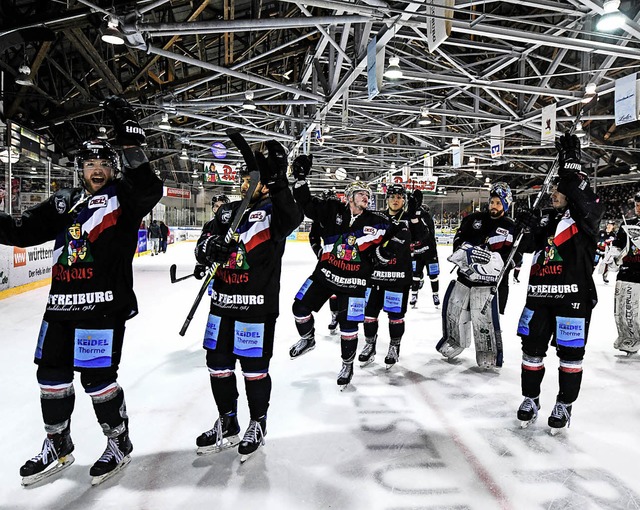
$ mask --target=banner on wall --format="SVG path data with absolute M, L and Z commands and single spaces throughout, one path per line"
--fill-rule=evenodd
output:
M 25 248 L 6 246 L 0 246 L 0 291 L 5 289 L 34 282 L 51 276 L 52 258 L 54 242 L 50 241 L 41 245 Z
M 491 158 L 497 158 L 502 156 L 504 151 L 504 132 L 501 127 L 501 125 L 496 125 L 491 128 L 490 134 L 491 146 Z
M 615 80 L 615 104 L 614 108 L 615 112 L 615 122 L 616 126 L 625 124 L 636 121 L 638 117 L 637 104 L 637 73 L 633 73 L 625 77 Z
M 236 167 L 228 164 L 216 162 L 204 162 L 205 178 L 205 182 L 224 184 L 232 184 L 236 183 Z
M 172 198 L 176 198 L 191 199 L 191 191 L 187 189 L 167 187 L 165 185 L 164 190 L 164 196 Z
M 405 180 L 402 176 L 392 176 L 389 183 L 396 184 L 403 184 L 407 190 L 420 190 L 429 193 L 436 193 L 437 191 L 438 176 L 434 176 L 427 178 L 418 178 L 416 177 Z
M 451 8 L 454 4 L 453 0 L 426 0 L 427 31 L 427 39 L 429 52 L 433 53 L 447 38 L 451 32 L 451 19 L 453 15 Z
M 547 106 L 542 109 L 541 140 L 542 144 L 555 142 L 556 132 L 556 111 L 557 107 L 556 102 Z

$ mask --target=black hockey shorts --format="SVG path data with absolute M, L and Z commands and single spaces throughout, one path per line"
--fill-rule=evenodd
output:
M 354 322 L 364 322 L 365 294 L 366 288 L 359 293 L 354 293 L 350 294 L 337 292 L 329 288 L 322 283 L 314 281 L 312 277 L 309 277 L 302 286 L 295 296 L 294 307 L 297 311 L 301 308 L 309 310 L 317 313 L 331 296 L 335 295 L 337 302 L 333 310 L 339 312 L 346 312 L 346 320 Z M 297 303 L 302 306 L 296 306 Z
M 522 349 L 524 354 L 535 357 L 545 357 L 550 342 L 556 347 L 558 358 L 569 361 L 583 360 L 588 336 L 592 307 L 584 303 L 580 303 L 577 309 L 570 305 L 559 305 L 551 303 L 547 305 L 531 305 L 528 301 L 519 320 L 517 332 L 522 340 Z
M 41 326 L 34 358 L 34 362 L 39 365 L 38 378 L 52 378 L 52 380 L 69 381 L 73 380 L 73 371 L 81 372 L 83 385 L 92 381 L 115 381 L 121 357 L 125 326 L 125 318 L 104 317 L 85 321 L 43 321 Z
M 236 360 L 240 361 L 243 372 L 248 373 L 254 373 L 268 370 L 270 360 L 273 354 L 273 347 L 277 314 L 272 314 L 265 316 L 239 319 L 209 314 L 203 345 L 207 352 L 206 357 L 207 367 L 215 370 L 235 368 Z
M 381 310 L 388 313 L 390 318 L 395 319 L 400 319 L 405 316 L 407 309 L 410 286 L 398 289 L 383 289 L 378 286 L 374 286 L 368 289 L 365 311 L 365 317 L 378 317 Z

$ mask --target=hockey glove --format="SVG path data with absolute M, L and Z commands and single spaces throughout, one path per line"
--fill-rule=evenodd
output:
M 193 273 L 194 277 L 198 280 L 200 280 L 204 278 L 206 274 L 207 266 L 206 266 L 202 264 L 196 264 L 194 268 Z
M 65 188 L 57 191 L 49 197 L 49 203 L 52 204 L 57 214 L 66 214 L 76 209 L 80 204 L 83 201 L 84 195 L 82 190 L 78 188 Z
M 579 139 L 576 135 L 571 135 L 568 132 L 556 140 L 555 146 L 558 151 L 559 167 L 558 176 L 561 178 L 570 174 L 579 172 L 582 170 L 582 166 L 580 162 L 581 158 L 581 147 Z
M 260 152 L 255 151 L 255 156 L 260 173 L 260 180 L 264 185 L 268 186 L 271 192 L 275 192 L 287 187 L 288 183 L 286 175 L 287 169 L 287 154 L 285 148 L 278 142 L 274 140 L 270 140 L 266 142 L 268 153 L 267 158 Z
M 224 263 L 228 261 L 232 253 L 236 250 L 237 243 L 233 238 L 229 243 L 225 243 L 224 236 L 222 235 L 211 235 L 205 242 L 202 248 L 206 262 L 211 265 L 215 263 Z
M 313 157 L 311 154 L 307 155 L 303 155 L 296 157 L 292 164 L 292 172 L 295 179 L 303 182 L 310 173 L 313 161 Z
M 516 226 L 516 230 L 519 231 L 523 230 L 526 231 L 532 231 L 538 226 L 540 221 L 541 213 L 539 209 L 524 209 L 518 213 L 515 220 Z
M 491 261 L 491 254 L 489 251 L 477 246 L 473 246 L 468 251 L 468 255 L 471 263 L 484 265 Z
M 129 103 L 124 98 L 117 96 L 109 96 L 102 104 L 103 109 L 110 119 L 113 124 L 116 134 L 116 143 L 125 146 L 139 146 L 144 144 L 146 140 L 146 135 L 144 129 L 142 129 L 138 122 L 135 114 Z

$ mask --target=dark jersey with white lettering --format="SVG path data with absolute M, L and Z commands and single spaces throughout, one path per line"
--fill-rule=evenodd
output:
M 437 246 L 435 234 L 435 227 L 433 219 L 429 212 L 422 206 L 417 209 L 415 217 L 410 220 L 410 229 L 412 237 L 412 254 L 414 258 L 423 260 L 427 262 L 438 262 Z
M 391 222 L 396 222 L 400 229 L 395 232 L 393 237 L 395 238 L 393 246 L 397 248 L 395 251 L 395 256 L 385 265 L 376 265 L 371 276 L 371 284 L 379 286 L 381 289 L 398 290 L 406 289 L 411 285 L 412 281 L 411 243 L 412 241 L 411 232 L 409 228 L 410 220 L 407 218 L 398 218 L 391 215 L 388 210 L 384 213 Z
M 515 224 L 513 220 L 503 215 L 498 218 L 492 218 L 488 210 L 471 214 L 464 218 L 454 237 L 453 244 L 453 251 L 457 250 L 464 243 L 468 243 L 474 246 L 478 246 L 489 251 L 499 253 L 503 261 L 507 259 L 511 251 L 514 239 Z M 492 285 L 491 283 L 481 282 L 473 282 L 467 279 L 462 273 L 458 272 L 458 280 L 470 287 Z M 508 272 L 502 280 L 503 285 L 508 285 Z
M 132 261 L 138 245 L 138 231 L 142 219 L 162 197 L 162 183 L 147 162 L 134 169 L 126 169 L 122 179 L 112 181 L 92 195 L 84 195 L 81 189 L 67 189 L 56 192 L 47 200 L 23 213 L 20 219 L 16 220 L 0 212 L 0 243 L 18 246 L 31 246 L 54 240 L 52 283 L 44 316 L 45 320 L 85 320 L 115 314 L 130 318 L 138 312 L 137 302 L 133 289 Z
M 313 273 L 314 281 L 321 282 L 335 292 L 358 296 L 364 296 L 373 268 L 373 251 L 383 240 L 389 226 L 389 221 L 385 216 L 366 210 L 353 218 L 349 206 L 335 200 L 324 200 L 311 196 L 308 186 L 304 183 L 293 191 L 296 200 L 302 207 L 306 216 L 314 221 L 319 221 L 323 227 L 322 233 L 323 243 L 322 253 Z
M 597 294 L 592 276 L 594 259 L 597 241 L 597 226 L 602 214 L 602 206 L 586 181 L 581 181 L 577 176 L 569 176 L 560 181 L 558 189 L 567 196 L 569 207 L 563 211 L 557 211 L 553 209 L 543 210 L 539 224 L 530 235 L 534 250 L 527 294 L 527 303 L 533 305 L 584 303 L 589 306 L 594 306 L 597 302 Z
M 279 301 L 281 262 L 285 247 L 287 236 L 299 225 L 303 218 L 302 212 L 295 202 L 289 188 L 286 187 L 259 200 L 247 208 L 234 236 L 237 242 L 237 247 L 226 262 L 220 265 L 215 275 L 211 297 L 211 313 L 215 315 L 236 318 L 258 317 L 279 312 Z M 205 241 L 212 235 L 226 235 L 239 209 L 241 201 L 221 205 L 213 219 L 204 226 L 195 250 L 196 258 L 200 264 L 206 264 L 204 249 Z
M 632 235 L 628 235 L 624 226 L 618 229 L 616 237 L 612 244 L 614 246 L 626 253 L 622 259 L 622 264 L 618 270 L 617 280 L 636 283 L 640 283 L 640 218 L 635 217 L 625 223 Z

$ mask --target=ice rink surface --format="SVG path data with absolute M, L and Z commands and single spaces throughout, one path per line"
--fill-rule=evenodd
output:
M 201 344 L 209 303 L 202 303 L 185 337 L 177 335 L 201 283 L 192 278 L 171 285 L 168 268 L 175 262 L 180 277 L 193 270 L 193 242 L 170 246 L 167 255 L 137 257 L 134 267 L 140 314 L 128 323 L 119 380 L 125 391 L 134 449 L 129 467 L 101 486 L 91 488 L 88 470 L 107 445 L 86 395 L 76 380 L 76 408 L 71 422 L 76 462 L 59 476 L 29 488 L 20 487 L 19 467 L 38 452 L 44 439 L 33 355 L 48 287 L 1 300 L 0 375 L 0 430 L 4 452 L 0 470 L 0 510 L 181 509 L 411 510 L 424 509 L 640 509 L 640 395 L 640 356 L 626 357 L 611 347 L 616 335 L 613 313 L 614 281 L 606 287 L 596 274 L 600 302 L 593 313 L 580 398 L 574 406 L 571 426 L 563 435 L 550 436 L 546 422 L 557 393 L 557 356 L 550 349 L 538 423 L 521 430 L 514 414 L 522 400 L 520 392 L 520 341 L 514 332 L 524 303 L 528 266 L 524 265 L 520 284 L 513 284 L 503 323 L 504 365 L 500 371 L 481 371 L 476 367 L 473 346 L 449 363 L 434 348 L 441 335 L 440 311 L 433 307 L 428 282 L 421 292 L 418 309 L 408 311 L 399 364 L 387 372 L 382 361 L 389 343 L 386 315 L 381 315 L 377 359 L 365 369 L 357 365 L 352 385 L 341 393 L 335 383 L 340 363 L 339 336 L 328 335 L 329 308 L 316 314 L 316 350 L 292 361 L 287 350 L 298 339 L 290 307 L 294 296 L 316 262 L 307 243 L 288 242 L 283 264 L 280 317 L 276 329 L 276 345 L 271 367 L 273 389 L 265 447 L 241 466 L 236 449 L 198 458 L 195 453 L 195 437 L 213 426 L 216 416 Z M 441 299 L 452 276 L 447 258 L 452 248 L 440 247 Z M 239 370 L 239 417 L 243 433 L 248 423 L 248 412 Z M 358 353 L 364 343 L 361 327 Z

